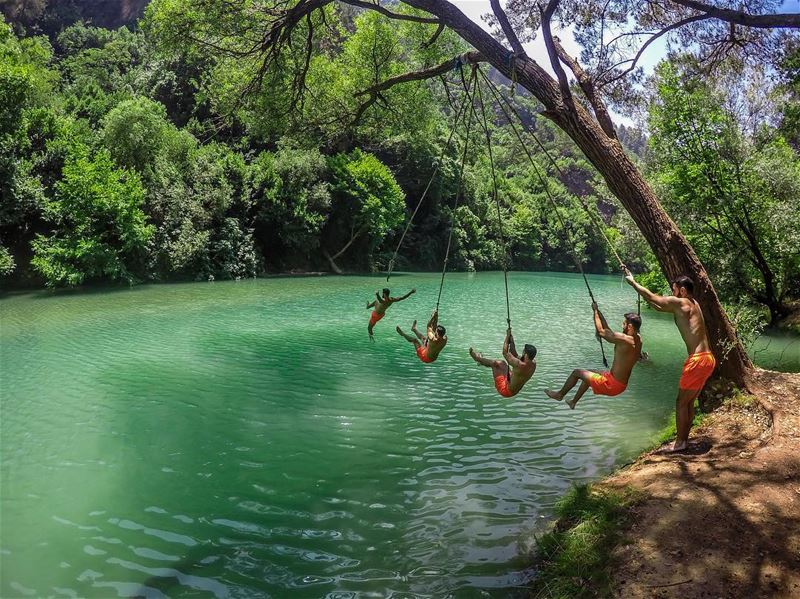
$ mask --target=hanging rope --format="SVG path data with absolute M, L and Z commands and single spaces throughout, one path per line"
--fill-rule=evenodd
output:
M 547 197 L 553 207 L 557 219 L 562 229 L 565 231 L 573 259 L 583 279 L 592 303 L 596 303 L 594 296 L 571 237 L 570 231 L 567 227 L 558 209 L 558 205 L 550 192 L 548 183 L 541 173 L 539 165 L 535 162 L 531 154 L 523 140 L 516 126 L 501 101 L 499 104 L 520 145 L 524 152 L 544 190 Z M 602 338 L 598 337 L 602 354 L 603 364 L 607 367 L 609 367 L 602 342 Z M 487 83 L 491 89 L 493 84 L 484 73 L 480 71 L 481 76 Z M 538 146 L 543 147 L 541 143 L 537 140 Z M 556 162 L 551 159 L 552 163 Z
M 497 183 L 497 179 L 492 149 L 491 138 L 480 84 L 476 82 L 476 90 L 481 110 L 483 129 L 485 133 L 492 177 L 492 191 L 497 211 L 497 218 L 500 237 L 504 255 L 503 258 L 503 270 L 505 289 L 505 295 L 507 311 L 507 324 L 509 329 L 511 328 L 510 307 L 507 269 L 508 255 L 508 249 L 503 230 L 501 213 Z
M 497 101 L 501 104 L 502 109 L 504 104 L 512 111 L 524 130 L 533 138 L 540 150 L 544 153 L 548 160 L 563 178 L 567 178 L 565 174 L 558 164 L 536 135 L 530 128 L 526 127 L 522 118 L 519 112 L 511 101 L 500 93 L 495 84 L 482 73 L 483 77 L 490 84 L 490 90 Z M 597 229 L 600 233 L 622 269 L 625 265 L 613 244 L 607 236 L 604 227 L 598 220 L 594 212 L 592 212 L 581 196 L 576 196 L 576 198 L 590 218 Z M 513 125 L 507 111 L 503 110 L 509 124 Z
M 435 178 L 438 173 L 445 154 L 450 147 L 456 129 L 462 113 L 467 104 L 469 97 L 469 89 L 465 85 L 465 92 L 463 100 L 455 115 L 446 144 L 441 151 L 430 178 L 402 234 L 392 258 L 390 259 L 387 271 L 386 281 L 388 282 L 393 271 L 396 259 L 405 237 Z M 456 67 L 461 69 L 460 62 Z M 463 69 L 461 73 L 463 82 Z
M 464 146 L 459 171 L 456 192 L 451 221 L 451 225 L 449 233 L 443 265 L 439 290 L 436 303 L 436 310 L 438 313 L 445 278 L 451 245 L 453 232 L 457 223 L 457 210 L 463 185 L 463 176 L 469 143 L 469 138 L 474 110 L 467 112 Z M 476 67 L 473 67 L 473 71 L 470 78 L 469 83 L 465 82 L 462 75 L 462 84 L 470 101 L 470 106 L 474 102 L 475 88 L 477 85 L 477 78 Z M 470 87 L 472 92 L 470 97 Z

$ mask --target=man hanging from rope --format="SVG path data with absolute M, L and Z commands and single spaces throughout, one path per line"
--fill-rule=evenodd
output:
M 592 302 L 596 330 L 598 335 L 614 345 L 614 358 L 610 371 L 602 372 L 580 369 L 573 370 L 559 391 L 546 390 L 545 392 L 550 398 L 560 401 L 581 380 L 581 385 L 572 400 L 565 403 L 572 409 L 590 387 L 595 395 L 615 396 L 621 394 L 626 388 L 633 368 L 641 356 L 642 339 L 639 334 L 641 323 L 641 317 L 634 313 L 625 313 L 621 333 L 617 333 L 610 329 L 606 320 L 595 302 Z
M 388 307 L 392 304 L 406 299 L 416 292 L 416 289 L 413 289 L 405 295 L 397 298 L 390 297 L 390 291 L 387 287 L 382 290 L 382 296 L 375 292 L 376 301 L 367 303 L 366 309 L 374 308 L 371 314 L 368 326 L 368 333 L 371 340 L 374 340 L 373 333 L 373 329 L 376 323 L 383 318 Z
M 414 345 L 416 350 L 417 355 L 422 362 L 427 363 L 431 363 L 435 361 L 440 353 L 447 343 L 447 339 L 445 327 L 438 325 L 438 310 L 435 309 L 427 325 L 427 333 L 425 337 L 417 330 L 417 321 L 414 319 L 411 329 L 415 336 L 408 335 L 403 332 L 400 326 L 396 327 L 398 334 Z
M 503 356 L 506 360 L 492 360 L 484 357 L 472 348 L 469 349 L 470 356 L 478 363 L 492 369 L 496 390 L 504 397 L 512 397 L 521 391 L 526 382 L 532 377 L 536 369 L 536 362 L 535 358 L 537 350 L 533 345 L 527 344 L 524 347 L 522 358 L 517 354 L 512 333 L 509 325 L 503 346 Z
M 694 417 L 694 402 L 714 370 L 716 362 L 709 343 L 703 315 L 698 303 L 694 298 L 694 283 L 690 277 L 683 275 L 676 278 L 672 284 L 673 296 L 662 296 L 654 293 L 637 283 L 627 267 L 624 272 L 626 281 L 652 306 L 658 311 L 671 312 L 683 339 L 689 355 L 684 364 L 676 403 L 676 439 L 668 453 L 687 450 L 689 433 Z

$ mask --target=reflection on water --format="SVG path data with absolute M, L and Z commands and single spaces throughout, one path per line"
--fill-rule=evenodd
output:
M 755 341 L 750 349 L 749 353 L 754 363 L 763 368 L 785 372 L 800 372 L 800 336 L 784 332 L 772 332 L 762 335 Z
M 570 484 L 593 479 L 635 455 L 670 415 L 684 350 L 670 317 L 645 311 L 643 333 L 651 361 L 636 368 L 626 395 L 612 399 L 585 398 L 574 413 L 543 395 L 543 388 L 559 384 L 573 367 L 601 367 L 589 306 L 580 278 L 555 274 L 512 274 L 509 281 L 517 343 L 534 342 L 539 349 L 539 369 L 522 394 L 508 401 L 495 394 L 489 370 L 473 364 L 466 351 L 469 346 L 499 358 L 505 322 L 502 276 L 496 273 L 448 276 L 440 314 L 451 341 L 436 364 L 423 365 L 393 327 L 428 319 L 438 288 L 437 275 L 396 276 L 391 286 L 400 293 L 415 285 L 419 294 L 393 307 L 376 327 L 376 343 L 367 341 L 365 303 L 384 280 L 366 277 L 286 279 L 141 287 L 125 291 L 12 297 L 0 302 L 1 495 L 0 596 L 249 596 L 350 597 L 368 593 L 440 595 L 470 586 L 504 598 L 533 577 L 526 556 L 532 533 Z M 617 278 L 595 277 L 592 286 L 611 323 L 636 305 L 633 295 Z

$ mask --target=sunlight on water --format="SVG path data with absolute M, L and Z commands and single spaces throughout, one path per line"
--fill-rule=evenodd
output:
M 595 478 L 636 455 L 671 414 L 684 348 L 670 317 L 645 311 L 643 333 L 652 361 L 636 368 L 627 394 L 613 399 L 586 398 L 574 412 L 544 396 L 543 389 L 560 383 L 573 367 L 602 367 L 582 279 L 571 275 L 511 273 L 512 318 L 518 343 L 533 342 L 539 347 L 538 372 L 520 396 L 507 400 L 495 394 L 490 371 L 471 362 L 468 347 L 499 358 L 505 323 L 502 275 L 495 273 L 448 275 L 440 314 L 451 341 L 436 364 L 423 365 L 393 327 L 428 318 L 438 290 L 438 275 L 397 275 L 390 284 L 396 296 L 415 285 L 419 294 L 392 307 L 376 328 L 376 343 L 367 340 L 365 303 L 384 282 L 378 277 L 305 278 L 137 287 L 132 290 L 14 296 L 0 301 L 0 394 L 2 413 L 2 530 L 0 534 L 0 596 L 240 596 L 345 597 L 395 593 L 438 595 L 471 586 L 504 597 L 534 576 L 526 556 L 534 531 L 569 485 Z M 635 306 L 634 294 L 616 278 L 592 277 L 594 290 L 613 327 Z

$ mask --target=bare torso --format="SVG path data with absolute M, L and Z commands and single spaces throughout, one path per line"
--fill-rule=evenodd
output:
M 446 336 L 441 338 L 429 338 L 427 344 L 427 349 L 426 353 L 428 357 L 432 360 L 438 357 L 439 354 L 446 345 L 448 340 Z
M 680 298 L 680 305 L 678 309 L 673 312 L 675 322 L 685 343 L 688 354 L 711 351 L 708 339 L 703 315 L 698 303 L 694 299 Z
M 533 375 L 536 369 L 536 361 L 530 361 L 518 367 L 512 368 L 509 365 L 509 369 L 511 374 L 510 381 L 508 385 L 509 391 L 514 394 L 518 393 L 524 385 Z
M 625 343 L 615 343 L 614 350 L 614 359 L 611 369 L 611 373 L 614 378 L 621 383 L 626 384 L 628 383 L 632 370 L 641 356 L 641 351 L 642 343 L 641 338 L 638 334 L 634 337 L 625 334 Z
M 374 310 L 377 314 L 385 314 L 386 309 L 391 305 L 392 301 L 378 302 L 376 299 Z

